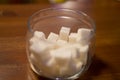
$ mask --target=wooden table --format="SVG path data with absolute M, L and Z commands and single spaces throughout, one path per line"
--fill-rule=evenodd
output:
M 63 7 L 67 8 L 76 9 L 83 11 L 89 15 L 93 18 L 96 24 L 96 49 L 94 58 L 92 63 L 88 71 L 79 79 L 77 80 L 120 80 L 120 1 L 116 0 L 83 0 L 84 2 L 78 1 L 80 2 L 71 1 L 61 5 L 57 6 L 58 7 Z M 46 2 L 46 3 L 33 4 L 29 4 L 9 5 L 0 5 L 0 80 L 47 80 L 49 80 L 44 78 L 38 77 L 32 72 L 28 65 L 28 61 L 26 56 L 25 43 L 25 37 L 27 29 L 27 21 L 29 16 L 34 12 L 40 9 L 47 8 L 51 6 L 50 4 Z

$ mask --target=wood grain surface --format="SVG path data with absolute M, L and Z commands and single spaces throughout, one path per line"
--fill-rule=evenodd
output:
M 8 4 L 4 5 L 0 5 L 0 80 L 50 80 L 48 79 L 36 76 L 31 70 L 28 65 L 28 62 L 26 54 L 25 39 L 27 28 L 27 21 L 29 17 L 30 16 L 36 11 L 42 9 L 50 7 L 59 7 L 75 9 L 80 10 L 86 13 L 93 18 L 96 24 L 96 46 L 95 57 L 94 55 L 93 61 L 88 71 L 77 80 L 120 80 L 120 1 L 118 0 L 80 0 L 78 1 L 69 1 L 63 4 L 55 5 L 51 5 L 51 4 L 47 2 L 42 3 L 32 4 L 22 4 L 12 5 Z

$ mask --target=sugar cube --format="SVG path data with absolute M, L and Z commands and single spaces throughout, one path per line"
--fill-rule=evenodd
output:
M 83 65 L 84 64 L 80 61 L 76 63 L 76 71 L 80 71 Z
M 66 45 L 67 45 L 67 41 L 61 40 L 57 40 L 56 46 L 57 45 L 59 47 Z
M 34 37 L 38 38 L 39 39 L 45 39 L 45 34 L 43 32 L 39 31 L 35 31 L 34 33 Z
M 46 66 L 51 67 L 53 67 L 57 65 L 55 60 L 52 56 L 50 59 L 46 64 Z
M 51 32 L 48 37 L 47 40 L 54 42 L 56 42 L 57 41 L 59 36 L 57 35 L 59 34 L 56 34 L 52 32 Z
M 50 53 L 52 57 L 54 57 L 58 64 L 63 66 L 64 65 L 68 63 L 70 61 L 72 53 L 71 48 L 67 48 L 63 47 L 55 50 L 51 50 Z
M 55 44 L 53 44 L 49 42 L 46 40 L 38 40 L 40 41 L 33 44 L 30 46 L 30 50 L 36 53 L 39 53 L 50 50 L 50 49 L 54 49 L 55 48 Z
M 60 39 L 63 40 L 68 41 L 68 37 L 70 32 L 70 28 L 66 27 L 62 27 L 59 33 Z
M 80 60 L 84 63 L 82 64 L 86 64 L 87 60 L 88 51 L 89 49 L 89 45 L 84 45 L 86 46 L 82 46 L 80 49 Z
M 45 34 L 44 33 L 39 31 L 35 31 L 34 34 L 34 35 L 29 41 L 31 45 L 34 43 L 40 42 L 38 41 L 40 40 L 45 40 Z
M 78 36 L 77 33 L 70 33 L 69 38 L 69 43 L 76 43 L 76 40 Z
M 78 29 L 77 35 L 78 33 L 77 42 L 79 42 L 83 45 L 90 43 L 89 42 L 91 31 L 90 29 L 89 29 L 82 28 Z
M 32 37 L 29 41 L 31 46 L 33 44 L 40 41 L 39 40 L 39 39 L 35 37 Z

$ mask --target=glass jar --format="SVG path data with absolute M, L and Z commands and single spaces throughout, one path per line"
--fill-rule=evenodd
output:
M 92 57 L 93 57 L 94 50 L 95 44 L 94 46 L 95 38 L 94 40 L 95 30 L 95 25 L 92 19 L 86 14 L 80 11 L 67 9 L 53 8 L 47 8 L 49 9 L 44 9 L 37 12 L 32 15 L 29 20 L 28 23 L 27 42 L 27 54 L 30 65 L 33 71 L 39 75 L 42 76 L 52 79 L 59 80 L 67 80 L 76 79 L 87 70 L 91 62 Z M 58 53 L 56 51 L 55 55 L 57 54 L 58 54 L 57 56 L 57 57 L 59 57 L 54 59 L 52 64 L 48 66 L 53 57 L 52 58 L 50 54 L 53 50 L 54 53 L 53 49 L 46 49 L 45 51 L 36 53 L 36 51 L 32 51 L 31 48 L 32 45 L 34 45 L 32 41 L 32 43 L 31 44 L 31 39 L 34 38 L 35 32 L 40 32 L 44 33 L 45 37 L 44 41 L 48 40 L 46 38 L 48 37 L 51 32 L 59 35 L 60 33 L 61 27 L 63 27 L 71 30 L 70 33 L 78 33 L 76 32 L 80 29 L 85 29 L 89 31 L 90 31 L 89 36 L 86 36 L 89 37 L 87 45 L 86 53 L 81 53 L 79 51 L 74 59 L 68 58 L 69 55 L 68 54 L 74 52 L 73 49 L 74 44 L 69 45 L 67 44 L 63 44 L 62 47 L 64 46 L 66 47 L 62 49 L 59 51 L 58 49 Z M 43 42 L 46 44 L 42 46 L 40 46 L 44 43 L 39 43 L 38 39 L 35 43 L 36 43 L 36 47 L 34 47 L 35 50 L 37 48 L 38 51 L 42 49 L 43 49 L 43 47 L 48 45 L 47 42 Z M 65 58 L 63 60 L 59 59 L 57 59 L 61 56 Z M 75 68 L 79 66 L 78 62 L 82 62 L 79 64 L 81 65 L 80 68 Z M 79 49 L 84 51 L 84 50 L 83 46 Z M 78 42 L 77 45 L 82 45 L 82 44 Z M 81 36 L 77 36 L 78 39 Z M 54 50 L 55 50 L 59 48 L 54 48 Z M 85 39 L 82 41 L 86 41 L 86 38 Z M 73 53 L 71 57 L 73 58 Z M 64 56 L 64 54 L 67 54 L 67 55 Z M 78 61 L 77 63 L 74 61 Z M 53 45 L 55 43 L 54 41 Z M 37 42 L 38 40 L 38 44 Z M 70 50 L 69 48 L 70 46 Z M 77 48 L 79 48 L 78 46 Z M 75 52 L 77 52 L 76 50 Z M 66 46 L 67 45 L 69 46 Z M 65 51 L 62 51 L 63 50 Z M 79 55 L 80 54 L 80 57 Z M 57 63 L 54 63 L 55 62 Z

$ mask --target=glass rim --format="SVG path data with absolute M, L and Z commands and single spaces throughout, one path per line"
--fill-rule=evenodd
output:
M 30 22 L 32 18 L 33 17 L 37 14 L 41 12 L 48 11 L 48 10 L 52 10 L 61 11 L 59 10 L 64 11 L 69 11 L 77 14 L 78 15 L 82 14 L 83 16 L 88 18 L 89 19 L 91 24 L 93 28 L 93 32 L 95 33 L 96 29 L 95 23 L 93 19 L 85 13 L 83 11 L 71 9 L 65 8 L 55 8 L 51 7 L 53 8 L 47 8 L 39 10 L 33 13 L 28 19 L 28 28 L 31 32 L 32 30 L 32 28 L 30 26 Z

